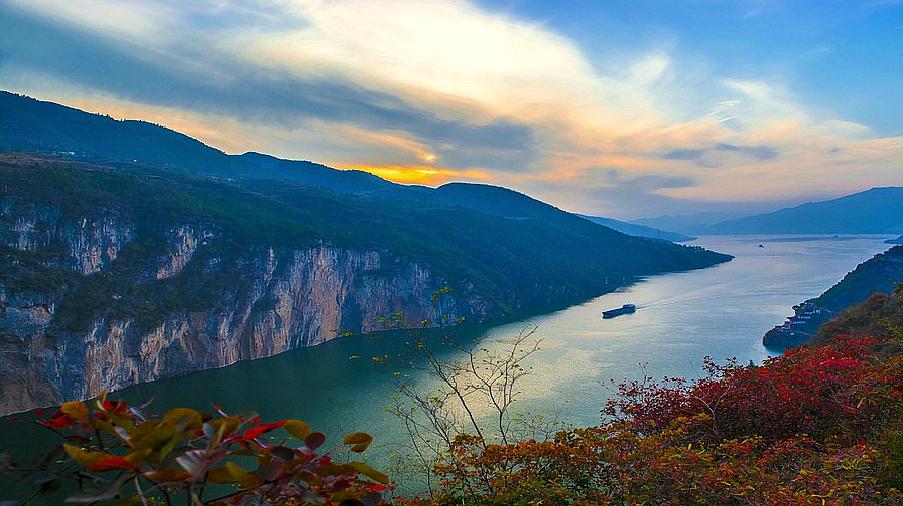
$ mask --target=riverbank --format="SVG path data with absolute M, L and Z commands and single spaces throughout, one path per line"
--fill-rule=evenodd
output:
M 793 307 L 795 315 L 788 317 L 785 323 L 772 329 L 763 338 L 763 344 L 770 349 L 781 351 L 804 344 L 817 334 L 821 326 L 831 320 L 841 311 L 854 304 L 862 302 L 875 292 L 890 293 L 903 279 L 903 246 L 895 246 L 860 264 L 829 289 L 816 298 L 809 299 Z
M 767 237 L 699 237 L 696 244 L 734 255 L 735 260 L 706 269 L 639 278 L 628 287 L 552 312 L 487 327 L 462 328 L 456 337 L 462 344 L 479 340 L 492 349 L 500 349 L 498 342 L 517 334 L 527 325 L 536 325 L 542 348 L 525 366 L 532 368 L 524 380 L 516 409 L 519 414 L 557 418 L 571 426 L 588 426 L 598 423 L 611 380 L 639 379 L 646 373 L 653 377 L 676 376 L 695 378 L 704 374 L 702 359 L 708 355 L 719 361 L 735 356 L 739 363 L 759 362 L 774 354 L 762 345 L 761 336 L 785 316 L 792 305 L 825 291 L 844 273 L 886 248 L 883 237 L 866 236 L 838 242 L 826 236 L 813 240 L 765 243 L 767 248 L 757 248 Z M 392 353 L 385 350 L 402 345 L 399 335 L 345 336 L 319 346 L 127 388 L 115 396 L 139 405 L 152 399 L 151 408 L 158 412 L 177 405 L 204 409 L 213 401 L 231 413 L 254 409 L 269 419 L 301 418 L 334 440 L 346 433 L 363 429 L 373 434 L 376 442 L 368 451 L 367 461 L 385 470 L 394 463 L 392 455 L 408 443 L 400 433 L 400 422 L 385 412 L 395 391 L 395 371 L 423 389 L 436 388 L 434 379 L 416 368 L 372 359 Z M 0 447 L 28 451 L 49 443 L 53 436 L 44 429 L 0 420 Z M 633 302 L 641 308 L 634 314 L 603 321 L 599 311 Z M 443 348 L 444 357 L 455 358 L 455 349 Z

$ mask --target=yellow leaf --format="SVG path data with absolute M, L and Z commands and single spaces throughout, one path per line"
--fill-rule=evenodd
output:
M 174 469 L 163 469 L 145 473 L 145 475 L 149 480 L 160 483 L 168 483 L 182 481 L 191 478 L 191 474 L 185 471 Z
M 299 420 L 291 419 L 285 424 L 284 429 L 290 434 L 302 442 L 311 434 L 312 430 L 308 424 Z
M 163 415 L 164 422 L 174 425 L 183 424 L 184 428 L 198 429 L 202 426 L 202 418 L 199 412 L 193 409 L 187 408 L 174 408 Z
M 226 462 L 222 467 L 211 470 L 208 474 L 208 479 L 210 482 L 224 484 L 239 484 L 244 488 L 250 490 L 258 488 L 260 484 L 257 478 L 251 473 L 232 462 Z
M 348 462 L 346 466 L 363 475 L 381 484 L 389 484 L 389 477 L 385 474 L 377 470 L 362 462 Z
M 76 446 L 65 443 L 64 442 L 63 447 L 65 451 L 71 458 L 84 467 L 89 467 L 102 458 L 109 456 L 105 453 L 97 451 L 86 451 Z
M 89 414 L 89 410 L 85 404 L 79 401 L 72 401 L 64 403 L 59 410 L 73 420 L 86 420 Z
M 343 441 L 345 445 L 353 445 L 351 449 L 352 451 L 360 453 L 366 450 L 373 440 L 372 436 L 366 433 L 361 432 L 357 432 L 345 436 Z
M 237 416 L 230 416 L 210 421 L 214 428 L 218 433 L 221 429 L 223 435 L 231 434 L 241 423 Z
M 117 499 L 110 503 L 110 506 L 141 506 L 143 501 L 137 496 L 133 496 L 127 498 Z
M 152 451 L 149 449 L 136 449 L 126 455 L 126 459 L 136 465 L 139 465 L 145 462 L 146 459 L 151 455 Z

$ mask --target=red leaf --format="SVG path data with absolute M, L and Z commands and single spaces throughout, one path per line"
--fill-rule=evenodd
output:
M 326 441 L 326 437 L 323 433 L 317 432 L 312 432 L 305 440 L 305 445 L 311 450 L 315 450 L 321 446 Z
M 125 458 L 120 456 L 114 456 L 107 456 L 100 459 L 89 466 L 89 470 L 96 472 L 100 472 L 119 469 L 133 470 L 137 467 Z
M 60 412 L 56 412 L 50 419 L 40 421 L 41 424 L 47 426 L 47 427 L 60 428 L 70 427 L 74 422 L 73 420 L 66 415 Z
M 285 425 L 288 421 L 279 421 L 275 422 L 261 425 L 257 427 L 246 430 L 242 435 L 242 439 L 255 439 L 265 433 L 276 429 Z
M 123 401 L 119 401 L 115 403 L 108 400 L 104 400 L 102 404 L 103 409 L 107 411 L 112 412 L 116 414 L 126 414 L 128 411 L 128 404 Z

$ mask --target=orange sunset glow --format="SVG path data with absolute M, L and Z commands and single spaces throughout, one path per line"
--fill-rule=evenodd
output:
M 435 186 L 454 181 L 469 181 L 484 182 L 491 181 L 491 174 L 481 170 L 458 170 L 443 168 L 408 166 L 340 166 L 339 167 L 347 170 L 351 169 L 362 170 L 396 183 Z

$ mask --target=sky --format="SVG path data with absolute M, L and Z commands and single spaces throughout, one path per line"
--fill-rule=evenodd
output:
M 903 0 L 568 0 L 441 1 L 437 0 L 0 0 L 0 88 L 120 118 L 145 119 L 183 132 L 232 154 L 255 150 L 286 158 L 312 160 L 336 167 L 364 169 L 397 182 L 436 185 L 451 181 L 483 182 L 513 188 L 567 210 L 627 219 L 698 212 L 756 212 L 881 186 L 903 185 Z

